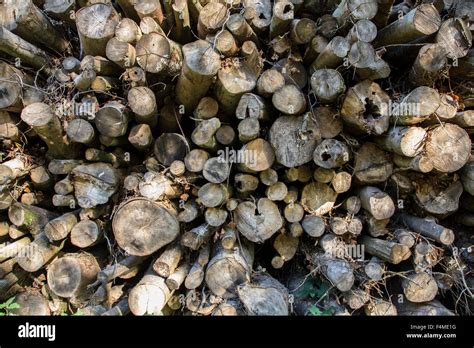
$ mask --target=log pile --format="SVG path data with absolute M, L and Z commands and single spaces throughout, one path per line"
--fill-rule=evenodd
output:
M 338 1 L 262 0 L 163 0 L 84 0 L 2 1 L 0 10 L 0 301 L 15 297 L 18 315 L 52 315 L 80 313 L 93 315 L 465 315 L 474 312 L 473 238 L 474 220 L 474 163 L 472 140 L 474 126 L 472 33 L 474 29 L 474 3 L 457 0 L 344 0 Z

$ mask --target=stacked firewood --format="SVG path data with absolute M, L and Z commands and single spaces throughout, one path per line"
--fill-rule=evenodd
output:
M 474 160 L 471 141 L 474 128 L 473 58 L 474 3 L 460 0 L 331 0 L 327 1 L 301 0 L 0 0 L 0 220 L 0 299 L 15 298 L 19 315 L 51 315 L 81 313 L 88 315 L 329 315 L 469 315 L 474 309 L 473 241 L 474 215 Z

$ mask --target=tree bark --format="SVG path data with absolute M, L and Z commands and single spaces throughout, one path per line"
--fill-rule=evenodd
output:
M 271 97 L 274 93 L 285 85 L 285 79 L 283 75 L 279 71 L 275 69 L 266 70 L 262 73 L 257 81 L 257 91 L 260 96 L 265 97 Z
M 216 229 L 212 226 L 206 223 L 198 226 L 186 232 L 182 235 L 181 242 L 182 245 L 192 250 L 199 250 L 203 244 L 207 243 L 211 238 Z
M 129 90 L 128 95 L 128 103 L 132 111 L 134 112 L 136 121 L 140 123 L 145 123 L 153 127 L 156 125 L 158 116 L 156 97 L 152 90 L 147 87 L 134 87 Z
M 361 204 L 364 209 L 371 213 L 374 218 L 381 220 L 390 218 L 395 212 L 395 207 L 392 198 L 387 194 L 376 187 L 368 186 L 364 186 L 359 192 L 359 197 L 361 201 Z
M 428 173 L 434 169 L 433 164 L 429 157 L 427 157 L 424 155 L 418 155 L 414 157 L 407 157 L 397 154 L 393 156 L 393 161 L 395 165 L 404 170 L 412 170 L 417 171 L 423 173 Z
M 147 72 L 157 74 L 164 76 L 174 76 L 180 73 L 183 61 L 183 54 L 181 50 L 181 46 L 175 42 L 170 40 L 164 35 L 152 32 L 148 34 L 144 34 L 136 44 L 136 53 L 138 65 Z
M 394 0 L 378 0 L 377 3 L 378 3 L 378 7 L 376 16 L 373 18 L 373 22 L 376 24 L 377 28 L 382 28 L 386 26 L 388 22 L 391 13 Z
M 154 262 L 153 267 L 154 271 L 159 275 L 164 278 L 168 278 L 176 269 L 182 257 L 183 251 L 181 246 L 178 242 L 173 244 L 169 245 L 156 261 Z
M 287 167 L 296 167 L 309 162 L 312 160 L 312 156 L 317 144 L 320 140 L 318 126 L 308 114 L 304 116 L 282 116 L 276 119 L 270 129 L 269 136 L 269 140 L 275 152 L 276 161 Z
M 439 28 L 441 24 L 441 20 L 438 10 L 431 4 L 423 4 L 411 10 L 411 11 L 400 19 L 391 23 L 379 31 L 375 42 L 375 46 L 378 47 L 397 44 L 404 44 L 421 37 L 435 33 Z
M 344 292 L 349 290 L 352 288 L 355 279 L 352 267 L 351 267 L 350 263 L 345 260 L 333 258 L 333 257 L 323 254 L 315 254 L 313 257 L 313 263 L 320 266 L 323 273 L 330 282 L 339 290 Z
M 255 242 L 262 242 L 269 238 L 282 227 L 283 223 L 280 213 L 276 204 L 267 198 L 260 198 L 256 206 L 254 203 L 248 201 L 240 203 L 237 208 L 234 216 L 239 232 L 243 234 L 248 240 Z
M 394 127 L 389 130 L 387 134 L 381 137 L 377 138 L 376 143 L 386 150 L 402 156 L 411 157 L 415 157 L 423 151 L 424 141 L 426 137 L 427 133 L 422 127 Z
M 316 164 L 320 167 L 327 169 L 337 168 L 342 166 L 349 161 L 350 157 L 350 150 L 348 146 L 343 142 L 339 141 L 335 139 L 325 139 L 316 147 L 313 153 L 313 159 Z
M 450 18 L 442 23 L 436 35 L 436 40 L 437 44 L 445 48 L 448 58 L 452 59 L 456 59 L 464 57 L 468 54 L 468 52 L 472 45 L 472 35 L 467 23 L 464 19 L 458 18 Z
M 210 256 L 210 247 L 208 243 L 201 248 L 197 257 L 186 277 L 184 285 L 186 289 L 192 290 L 200 286 L 204 280 L 205 274 L 205 266 L 208 264 Z
M 358 41 L 360 42 L 369 43 L 376 39 L 377 33 L 377 28 L 375 24 L 371 21 L 366 19 L 359 19 L 353 26 L 349 32 L 346 37 L 350 44 L 352 44 Z
M 234 251 L 227 250 L 218 245 L 206 269 L 205 280 L 207 287 L 212 291 L 214 295 L 224 298 L 236 298 L 237 287 L 249 279 L 253 261 L 253 245 L 242 240 L 242 244 Z
M 366 236 L 362 236 L 360 241 L 364 246 L 366 252 L 381 259 L 393 264 L 397 264 L 409 258 L 411 254 L 409 247 L 405 245 L 394 242 Z
M 72 229 L 70 233 L 70 239 L 72 244 L 80 248 L 87 248 L 95 245 L 102 240 L 103 235 L 103 231 L 100 225 L 96 222 L 92 220 L 84 220 L 77 223 Z
M 438 292 L 438 288 L 437 284 L 435 280 L 432 276 L 427 273 L 416 273 L 409 275 L 403 279 L 402 284 L 403 290 L 406 297 L 410 302 L 418 303 L 423 302 L 428 302 L 434 299 Z
M 22 249 L 22 251 L 16 256 L 16 260 L 19 266 L 23 269 L 28 272 L 35 272 L 39 270 L 55 256 L 63 247 L 64 243 L 58 244 L 60 245 L 51 244 L 45 234 L 41 233 L 42 234 L 37 235 L 32 243 L 28 244 L 27 248 Z
M 248 23 L 242 15 L 237 13 L 229 16 L 229 17 L 226 23 L 226 26 L 240 45 L 249 40 L 254 42 L 255 44 L 259 45 L 259 40 L 256 34 Z
M 211 46 L 207 41 L 200 40 L 193 43 L 187 44 L 183 46 L 183 67 L 176 86 L 176 97 L 178 102 L 184 106 L 187 113 L 191 113 L 198 104 L 199 100 L 205 96 L 212 82 L 213 77 L 217 74 L 220 64 L 219 55 L 213 51 Z
M 76 8 L 76 2 L 73 0 L 45 0 L 44 3 L 43 8 L 46 13 L 53 18 L 58 19 L 72 28 L 76 28 L 76 24 L 74 20 L 74 16 Z
M 134 288 L 130 291 L 128 300 L 130 311 L 135 315 L 159 315 L 165 306 L 171 296 L 171 292 L 165 283 L 165 279 L 159 276 L 150 268 Z
M 219 184 L 207 183 L 201 187 L 198 192 L 199 201 L 206 207 L 217 207 L 225 203 L 230 196 L 229 188 L 223 184 Z
M 50 221 L 45 225 L 44 230 L 45 234 L 51 242 L 58 241 L 65 239 L 70 233 L 73 228 L 78 222 L 76 214 L 72 213 L 66 213 Z
M 129 18 L 123 18 L 119 23 L 115 29 L 115 35 L 116 39 L 122 42 L 127 43 L 134 45 L 140 39 L 142 35 L 141 30 L 137 23 L 133 20 Z
M 17 203 L 12 204 L 9 210 L 8 214 L 10 221 L 16 226 L 25 229 L 34 235 L 36 235 L 40 233 L 48 222 L 53 219 L 59 216 L 59 214 L 51 212 L 41 208 L 33 206 L 29 206 L 21 203 L 15 202 Z
M 449 71 L 450 77 L 461 79 L 465 78 L 472 79 L 474 78 L 474 70 L 473 65 L 474 67 L 474 49 L 470 49 L 465 57 L 458 60 L 456 66 L 451 67 Z
M 402 221 L 407 224 L 408 227 L 414 231 L 421 234 L 426 237 L 433 239 L 438 242 L 445 245 L 451 245 L 454 240 L 454 234 L 452 230 L 444 227 L 436 223 L 433 218 L 421 218 L 404 213 L 402 216 Z
M 107 203 L 109 199 L 118 189 L 120 180 L 119 173 L 109 164 L 99 162 L 90 164 L 80 165 L 76 167 L 72 170 L 71 175 L 74 187 L 74 194 L 81 208 L 90 208 Z
M 125 106 L 119 102 L 115 101 L 110 101 L 100 108 L 95 117 L 94 121 L 97 128 L 101 134 L 110 137 L 119 137 L 125 135 L 127 131 L 129 119 L 129 116 Z
M 340 26 L 344 26 L 347 21 L 351 20 L 372 19 L 377 13 L 378 7 L 377 0 L 363 1 L 365 0 L 343 0 L 336 9 L 333 13 L 332 16 L 336 18 Z
M 109 60 L 115 63 L 124 69 L 135 65 L 136 55 L 135 47 L 129 43 L 121 41 L 117 38 L 113 36 L 108 42 L 106 46 L 106 55 Z
M 124 257 L 117 261 L 112 264 L 105 267 L 97 274 L 97 282 L 103 285 L 107 284 L 117 278 L 127 278 L 129 274 L 136 274 L 137 267 L 141 265 L 148 257 L 135 256 L 131 256 L 133 255 Z
M 243 120 L 249 118 L 257 119 L 259 121 L 265 122 L 269 120 L 269 113 L 270 109 L 267 103 L 263 98 L 258 95 L 250 93 L 246 93 L 242 95 L 242 96 L 237 107 L 236 112 L 236 118 Z
M 147 256 L 173 241 L 178 236 L 179 230 L 179 224 L 175 216 L 166 209 L 158 204 L 146 199 L 138 198 L 129 201 L 123 205 L 116 211 L 112 221 L 112 227 L 117 244 L 131 255 L 140 256 Z M 128 227 L 132 223 L 136 228 L 131 234 Z M 160 215 L 160 219 L 155 218 Z
M 467 132 L 458 126 L 453 124 L 444 124 L 431 129 L 428 133 L 428 139 L 425 147 L 427 155 L 433 164 L 433 167 L 437 170 L 444 173 L 454 172 L 462 168 L 467 162 L 470 156 L 471 141 Z
M 256 87 L 256 83 L 258 76 L 254 75 L 249 67 L 245 63 L 241 63 L 236 60 L 231 60 L 227 59 L 226 64 L 219 69 L 217 81 L 215 87 L 215 92 L 216 98 L 220 104 L 220 109 L 227 114 L 231 114 L 235 113 L 238 103 L 243 94 L 251 92 Z
M 76 23 L 81 45 L 82 56 L 89 55 L 106 57 L 106 46 L 108 41 L 114 36 L 116 27 L 120 20 L 119 15 L 111 5 L 101 3 L 97 3 L 90 6 L 81 8 L 76 14 Z
M 73 297 L 80 298 L 86 295 L 88 291 L 87 286 L 91 284 L 97 279 L 97 275 L 100 270 L 99 264 L 93 255 L 85 253 L 74 253 L 72 254 L 67 254 L 55 260 L 48 268 L 47 275 L 48 285 L 52 292 L 61 297 L 69 298 Z
M 156 141 L 154 147 L 154 153 L 159 162 L 166 166 L 170 166 L 173 161 L 178 160 L 183 160 L 189 151 L 189 144 L 187 140 L 182 135 L 174 133 L 163 133 Z
M 68 138 L 71 142 L 85 144 L 87 145 L 92 143 L 96 140 L 96 136 L 95 131 L 92 125 L 87 120 L 77 118 L 69 122 L 66 130 Z
M 227 8 L 223 3 L 213 1 L 208 3 L 202 8 L 200 12 L 197 26 L 197 30 L 200 38 L 203 39 L 205 38 L 207 34 L 213 34 L 219 31 L 222 26 L 226 23 L 229 13 Z
M 133 20 L 133 21 L 138 22 L 140 18 L 139 17 L 134 7 L 136 0 L 117 0 L 117 2 L 119 6 L 122 10 L 124 12 L 125 16 Z
M 341 94 L 345 92 L 346 87 L 343 79 L 340 73 L 335 70 L 331 69 L 321 69 L 314 72 L 311 77 L 311 86 L 312 90 L 315 94 L 319 101 L 324 104 L 329 104 L 334 102 L 338 99 Z
M 438 44 L 425 44 L 420 50 L 411 70 L 409 75 L 411 83 L 417 86 L 424 85 L 431 85 L 440 78 L 441 72 L 447 65 L 447 57 L 448 53 L 445 47 Z
M 271 18 L 270 29 L 270 39 L 273 39 L 286 33 L 290 28 L 291 22 L 294 18 L 294 4 L 287 0 L 280 0 L 274 4 L 273 9 L 273 13 Z
M 42 50 L 3 27 L 0 27 L 0 51 L 12 57 L 20 59 L 20 62 L 23 62 L 47 74 L 52 73 L 51 61 L 46 52 Z
M 384 133 L 388 130 L 390 114 L 388 108 L 390 98 L 381 88 L 378 84 L 369 80 L 365 80 L 350 88 L 347 93 L 342 105 L 340 113 L 342 118 L 354 133 L 359 134 L 363 132 L 378 135 Z
M 275 153 L 271 145 L 265 140 L 260 137 L 245 144 L 240 150 L 242 154 L 244 154 L 240 167 L 243 171 L 252 173 L 264 171 L 272 166 L 275 160 Z
M 52 24 L 39 8 L 30 0 L 22 1 L 6 4 L 0 7 L 0 23 L 6 30 L 10 30 L 29 42 L 41 44 L 45 47 L 56 51 L 62 54 L 68 47 L 68 43 L 62 35 Z
M 343 59 L 346 57 L 349 52 L 350 48 L 350 44 L 346 38 L 339 36 L 335 36 L 327 45 L 323 50 L 312 63 L 309 70 L 310 74 L 319 69 L 334 69 L 343 63 Z
M 303 189 L 301 196 L 301 203 L 307 212 L 308 211 L 312 214 L 320 216 L 324 215 L 331 211 L 335 203 L 337 197 L 337 193 L 331 188 L 328 185 L 316 182 L 305 185 Z
M 249 315 L 268 316 L 289 315 L 289 294 L 287 288 L 274 278 L 267 274 L 263 273 L 255 276 L 250 281 L 238 286 L 237 291 L 239 298 L 242 302 L 246 310 Z
M 178 290 L 181 286 L 185 280 L 186 277 L 189 271 L 190 266 L 189 265 L 185 260 L 166 280 L 165 282 L 168 287 L 171 291 Z
M 166 25 L 165 18 L 162 6 L 159 0 L 141 0 L 134 3 L 134 8 L 139 18 L 141 19 L 145 17 L 149 17 L 155 20 L 158 24 L 164 31 L 168 29 Z
M 72 145 L 68 143 L 64 136 L 62 126 L 60 120 L 53 112 L 49 105 L 42 103 L 33 103 L 23 109 L 21 116 L 22 120 L 35 130 L 35 131 L 48 146 L 49 152 L 51 156 L 55 157 L 70 158 L 76 155 L 76 149 Z

